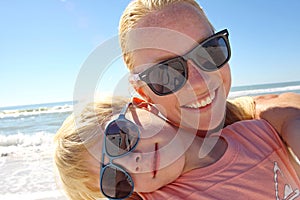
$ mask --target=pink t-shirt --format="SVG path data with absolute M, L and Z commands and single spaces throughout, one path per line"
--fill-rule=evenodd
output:
M 291 167 L 285 147 L 275 130 L 264 120 L 252 120 L 239 122 L 225 128 L 222 132 L 222 137 L 228 142 L 228 149 L 220 160 L 210 166 L 196 169 L 184 174 L 174 182 L 154 192 L 140 194 L 143 199 L 164 200 L 174 200 L 178 199 L 197 200 L 207 200 L 224 199 L 233 200 L 237 199 L 274 200 L 284 200 L 300 199 L 300 182 L 293 168 Z

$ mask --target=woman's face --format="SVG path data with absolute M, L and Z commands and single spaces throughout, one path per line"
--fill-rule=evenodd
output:
M 229 64 L 225 64 L 221 69 L 211 72 L 206 72 L 196 67 L 192 61 L 188 60 L 187 64 L 188 74 L 188 79 L 184 86 L 176 92 L 165 96 L 157 96 L 143 81 L 138 81 L 133 83 L 137 91 L 147 100 L 157 105 L 161 113 L 178 126 L 191 129 L 204 130 L 212 129 L 218 126 L 224 118 L 226 101 L 231 85 L 231 78 Z M 140 20 L 136 27 L 140 30 L 146 30 L 134 35 L 133 39 L 129 39 L 129 43 L 134 47 L 139 46 L 133 53 L 133 62 L 134 66 L 132 73 L 140 73 L 154 64 L 179 55 L 183 55 L 194 47 L 196 42 L 201 42 L 213 34 L 212 28 L 203 14 L 188 4 L 180 3 L 168 7 L 160 11 L 151 13 Z M 150 27 L 155 27 L 155 31 L 146 31 Z M 145 48 L 140 47 L 145 44 Z

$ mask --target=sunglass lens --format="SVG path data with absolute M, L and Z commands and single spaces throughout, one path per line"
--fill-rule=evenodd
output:
M 138 133 L 138 127 L 131 122 L 126 120 L 116 120 L 112 122 L 111 122 L 106 129 L 106 141 L 105 139 L 106 145 L 106 149 L 107 153 L 111 156 L 119 156 L 124 154 L 131 150 L 136 144 L 139 136 Z
M 193 52 L 191 59 L 202 69 L 206 71 L 212 71 L 216 70 L 220 68 L 228 61 L 229 57 L 229 48 L 224 38 L 220 36 L 221 37 L 216 37 L 209 40 L 195 49 Z
M 149 86 L 153 91 L 154 92 L 159 95 L 163 95 L 175 92 L 183 86 L 186 80 L 186 76 L 185 61 L 180 58 L 176 58 L 174 59 L 161 64 L 159 64 L 152 68 L 151 69 L 148 74 L 148 84 Z
M 102 174 L 101 181 L 101 187 L 102 193 L 106 195 L 107 197 L 115 199 L 120 199 L 128 197 L 131 193 L 133 189 L 133 182 L 130 176 L 126 173 L 120 169 L 117 168 L 113 166 L 107 166 L 104 170 Z

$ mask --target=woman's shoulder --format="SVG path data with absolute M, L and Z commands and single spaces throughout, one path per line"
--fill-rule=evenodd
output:
M 244 145 L 251 144 L 251 146 L 262 148 L 264 146 L 269 148 L 270 147 L 273 149 L 281 148 L 283 145 L 282 141 L 279 136 L 275 129 L 265 120 L 261 119 L 256 119 L 254 120 L 246 120 L 237 122 L 224 128 L 222 133 L 223 137 L 230 139 L 233 139 L 234 141 L 238 141 Z

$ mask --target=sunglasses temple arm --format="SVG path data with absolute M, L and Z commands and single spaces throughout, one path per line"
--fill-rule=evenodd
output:
M 125 119 L 125 115 L 129 107 L 132 103 L 133 102 L 130 102 L 126 104 L 121 111 L 119 115 L 120 117 L 124 117 Z

